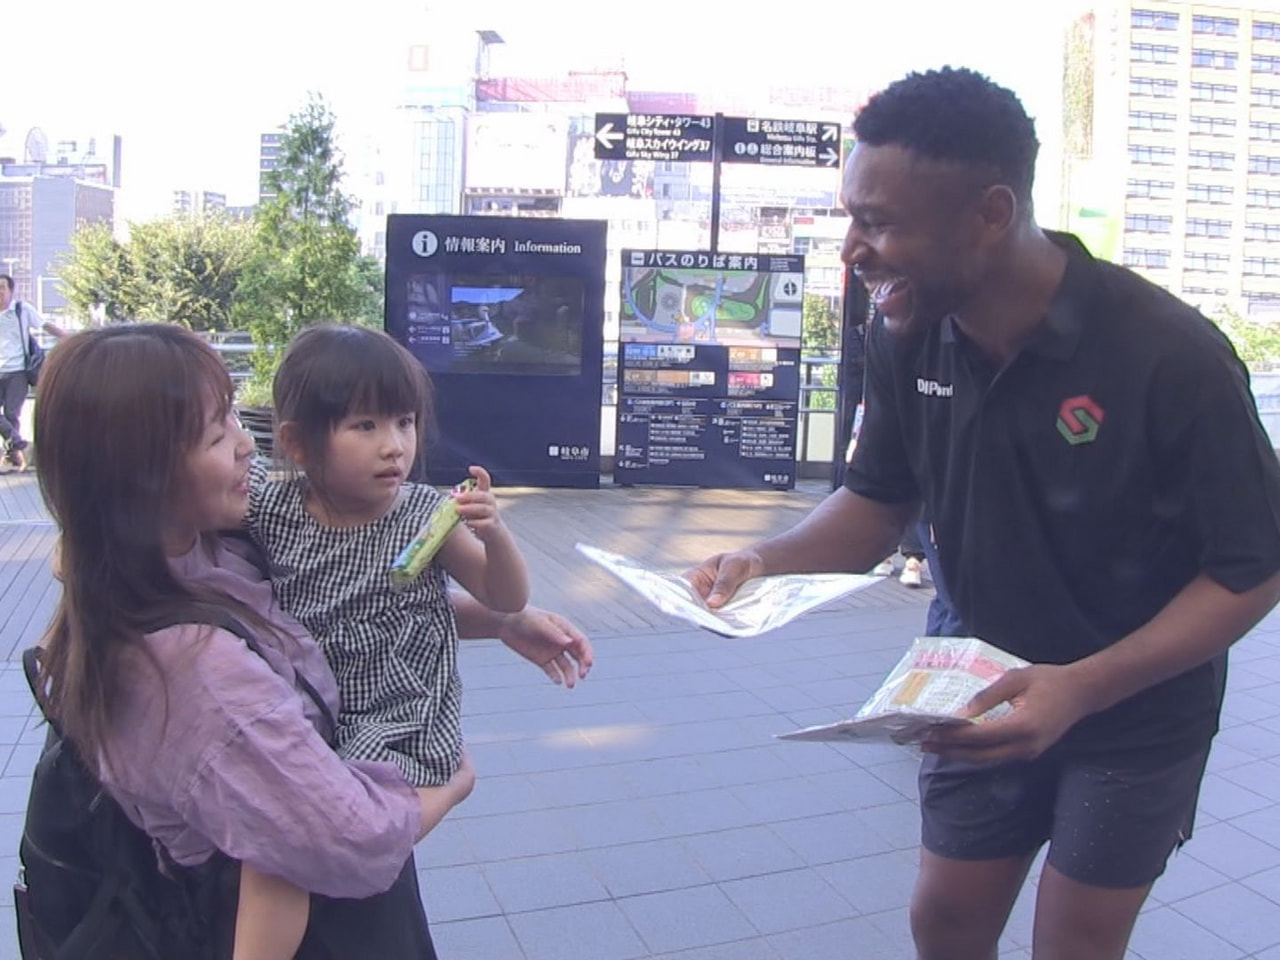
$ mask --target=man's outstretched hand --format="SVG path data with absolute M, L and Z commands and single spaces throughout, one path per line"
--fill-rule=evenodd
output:
M 707 603 L 709 608 L 719 608 L 729 601 L 743 583 L 763 574 L 763 562 L 755 550 L 742 550 L 732 553 L 725 553 L 714 555 L 684 574 L 695 590 Z

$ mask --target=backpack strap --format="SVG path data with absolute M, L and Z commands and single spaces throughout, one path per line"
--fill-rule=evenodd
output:
M 46 708 L 40 662 L 41 648 L 36 645 L 23 651 L 22 662 L 25 676 L 34 699 L 47 725 L 61 738 L 62 731 L 58 723 L 49 713 Z
M 236 618 L 225 610 L 201 607 L 191 607 L 150 622 L 143 630 L 148 633 L 183 624 L 205 624 L 225 630 L 241 639 L 252 652 L 269 662 L 256 636 Z M 61 738 L 62 732 L 55 720 L 46 711 L 42 688 L 43 684 L 40 669 L 40 647 L 31 647 L 23 652 L 22 660 L 24 671 L 33 696 L 47 723 Z M 329 729 L 326 739 L 331 741 L 338 729 L 336 719 L 324 698 L 303 674 L 295 670 L 295 684 L 315 705 Z
M 269 663 L 268 659 L 256 636 L 234 616 L 222 609 L 195 607 L 175 612 L 172 616 L 159 618 L 148 625 L 146 632 L 153 632 L 173 626 L 196 623 L 210 625 L 224 630 L 240 638 L 251 651 Z M 329 728 L 329 738 L 337 734 L 337 721 L 327 703 L 311 682 L 301 672 L 295 671 L 295 681 L 297 686 L 315 705 Z
M 31 355 L 31 351 L 28 331 L 24 328 L 22 311 L 23 303 L 19 300 L 13 300 L 13 307 L 18 324 L 18 332 L 23 347 L 24 369 L 30 367 Z

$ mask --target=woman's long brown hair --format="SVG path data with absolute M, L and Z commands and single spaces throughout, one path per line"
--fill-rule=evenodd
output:
M 263 621 L 231 598 L 187 584 L 175 576 L 165 552 L 165 524 L 181 506 L 187 482 L 184 462 L 203 434 L 212 406 L 225 414 L 232 402 L 232 383 L 220 358 L 204 341 L 184 328 L 154 323 L 97 329 L 67 338 L 51 352 L 40 378 L 34 417 L 41 491 L 48 509 L 59 526 L 62 597 L 45 638 L 42 660 L 45 706 L 92 770 L 109 761 L 109 737 L 122 653 L 139 646 L 143 634 L 165 618 L 181 621 L 194 608 L 220 608 L 259 627 Z

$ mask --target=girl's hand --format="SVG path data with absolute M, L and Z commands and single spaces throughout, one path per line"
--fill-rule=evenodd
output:
M 482 467 L 474 465 L 469 468 L 469 474 L 476 479 L 476 486 L 468 491 L 452 494 L 462 520 L 477 538 L 484 542 L 499 531 L 506 531 L 499 513 L 496 499 L 490 488 L 491 478 L 487 471 Z
M 542 669 L 553 682 L 573 689 L 578 680 L 585 679 L 594 662 L 593 650 L 589 639 L 571 622 L 558 614 L 527 605 L 523 611 L 505 617 L 498 636 L 505 645 Z

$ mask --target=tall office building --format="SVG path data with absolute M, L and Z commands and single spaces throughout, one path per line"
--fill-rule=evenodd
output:
M 173 195 L 172 213 L 177 216 L 205 216 L 225 213 L 227 209 L 227 202 L 225 193 L 202 190 L 195 191 L 187 190 L 174 190 Z
M 263 202 L 272 198 L 275 194 L 266 181 L 266 174 L 278 166 L 282 142 L 284 134 L 280 132 L 273 132 L 260 134 L 259 165 L 259 202 Z
M 71 249 L 71 236 L 80 225 L 98 222 L 113 224 L 115 191 L 110 185 L 60 175 L 52 176 L 35 173 L 10 173 L 11 167 L 0 165 L 0 269 L 14 278 L 17 296 L 31 303 L 43 313 L 59 313 L 67 306 L 56 278 L 60 261 Z
M 1136 269 L 1175 294 L 1205 309 L 1222 302 L 1250 312 L 1280 308 L 1280 1 L 1256 0 L 1249 6 L 1154 0 L 1121 0 L 1081 17 L 1068 32 L 1064 100 L 1066 221 L 1101 253 Z
M 80 225 L 99 222 L 114 226 L 116 194 L 121 185 L 122 139 L 116 134 L 52 140 L 38 126 L 6 142 L 6 151 L 14 155 L 0 159 L 0 271 L 14 277 L 17 296 L 43 312 L 60 313 L 66 306 L 56 275 L 62 258 L 70 251 L 71 237 Z

